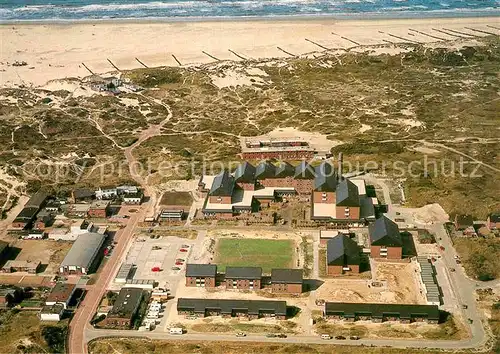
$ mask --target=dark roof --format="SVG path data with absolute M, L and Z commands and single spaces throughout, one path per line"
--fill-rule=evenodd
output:
M 407 319 L 425 317 L 430 320 L 439 320 L 439 308 L 435 305 L 418 305 L 396 304 L 384 304 L 362 303 L 347 303 L 325 302 L 325 315 L 340 315 L 349 318 L 353 318 L 357 315 L 362 316 L 368 315 L 374 318 L 393 317 L 398 317 L 401 319 Z
M 402 242 L 399 230 L 397 224 L 385 216 L 382 216 L 373 223 L 369 225 L 370 244 L 376 246 L 395 246 L 400 247 L 402 246 Z
M 25 205 L 25 208 L 41 208 L 41 207 L 46 200 L 48 196 L 45 192 L 39 191 L 38 191 L 31 197 Z
M 128 287 L 121 289 L 116 299 L 114 304 L 107 317 L 112 318 L 114 317 L 127 318 L 131 319 L 135 314 L 139 308 L 143 297 L 143 289 L 137 288 Z
M 336 176 L 317 175 L 314 182 L 314 191 L 323 192 L 334 192 L 336 191 L 338 182 Z
M 316 176 L 320 175 L 325 176 L 336 176 L 336 172 L 334 167 L 331 163 L 327 161 L 323 161 L 320 165 L 315 168 L 315 172 Z
M 231 196 L 234 188 L 234 179 L 226 169 L 224 171 L 217 175 L 214 179 L 209 195 L 214 196 Z
M 16 217 L 14 221 L 21 221 L 26 222 L 32 220 L 38 212 L 39 208 L 28 207 L 24 207 L 21 211 Z
M 75 284 L 61 283 L 56 283 L 56 284 L 46 299 L 46 302 L 65 302 L 69 301 L 75 289 Z
M 290 177 L 294 176 L 295 169 L 292 165 L 287 162 L 282 161 L 278 166 L 277 165 L 275 176 L 279 178 Z
M 275 176 L 276 167 L 274 165 L 267 161 L 263 161 L 257 165 L 255 174 L 255 178 L 258 179 L 263 179 L 276 177 Z
M 260 267 L 226 267 L 225 278 L 228 279 L 260 279 L 262 276 L 262 268 Z
M 4 251 L 5 250 L 9 247 L 9 243 L 4 241 L 1 241 L 0 239 L 0 254 L 1 256 Z
M 360 206 L 359 194 L 357 186 L 348 179 L 344 179 L 338 183 L 336 190 L 336 206 L 356 207 Z
M 300 164 L 295 167 L 295 169 L 294 178 L 299 179 L 314 179 L 315 175 L 315 172 L 313 167 L 309 165 L 306 161 L 302 161 Z
M 179 298 L 177 304 L 177 311 L 191 311 L 197 313 L 205 313 L 206 310 L 219 310 L 223 314 L 232 314 L 234 310 L 247 311 L 249 315 L 257 315 L 261 312 L 273 313 L 277 315 L 286 316 L 287 310 L 286 301 L 256 300 L 242 300 L 220 299 L 207 299 L 185 298 Z
M 497 223 L 500 222 L 500 213 L 492 213 L 489 215 L 490 221 L 491 222 Z
M 271 283 L 302 284 L 303 280 L 303 273 L 302 269 L 271 269 Z
M 95 197 L 95 191 L 85 188 L 80 188 L 82 189 L 77 189 L 73 190 L 73 198 L 77 200 L 80 199 L 86 199 Z
M 249 163 L 246 161 L 239 165 L 235 171 L 234 176 L 236 182 L 241 182 L 250 183 L 254 182 L 256 169 L 254 166 Z
M 216 265 L 208 264 L 187 264 L 186 267 L 186 277 L 215 277 L 217 272 L 217 267 Z
M 327 265 L 360 265 L 360 249 L 356 242 L 344 234 L 340 234 L 328 240 L 327 245 Z
M 473 216 L 468 214 L 466 215 L 456 215 L 455 220 L 456 223 L 458 228 L 464 228 L 464 229 L 470 226 L 473 226 Z

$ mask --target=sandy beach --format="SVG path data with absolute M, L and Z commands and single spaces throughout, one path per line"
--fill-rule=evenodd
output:
M 184 65 L 209 63 L 216 60 L 234 60 L 298 56 L 328 48 L 348 48 L 359 45 L 387 45 L 404 42 L 425 43 L 450 41 L 485 36 L 489 33 L 500 35 L 498 17 L 480 18 L 377 20 L 358 21 L 326 19 L 262 21 L 146 23 L 108 22 L 62 24 L 8 24 L 0 26 L 0 86 L 34 85 L 41 86 L 50 80 L 71 77 L 81 78 L 90 75 L 81 63 L 85 63 L 90 69 L 97 73 L 114 71 L 107 58 L 121 70 L 141 67 L 136 58 L 148 66 L 179 66 L 173 55 Z M 11 66 L 15 61 L 25 61 L 27 66 Z

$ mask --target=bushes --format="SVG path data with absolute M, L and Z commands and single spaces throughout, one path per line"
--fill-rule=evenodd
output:
M 500 275 L 500 269 L 497 265 L 498 260 L 498 256 L 500 253 L 500 240 L 496 239 L 482 239 L 476 238 L 472 239 L 466 238 L 460 238 L 454 240 L 457 251 L 462 257 L 462 262 L 469 276 L 482 281 L 486 281 L 498 278 Z
M 41 331 L 42 336 L 50 349 L 50 353 L 65 353 L 65 344 L 67 333 L 67 327 L 51 326 L 44 326 Z

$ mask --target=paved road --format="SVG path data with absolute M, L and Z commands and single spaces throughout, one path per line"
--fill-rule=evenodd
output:
M 338 340 L 322 340 L 317 336 L 290 336 L 286 339 L 270 338 L 260 335 L 248 335 L 247 337 L 237 338 L 233 335 L 221 334 L 210 334 L 206 333 L 198 334 L 187 334 L 180 336 L 176 336 L 160 332 L 145 332 L 117 330 L 99 330 L 91 329 L 87 331 L 87 338 L 89 341 L 101 337 L 141 337 L 156 340 L 175 340 L 198 341 L 239 341 L 276 343 L 327 344 L 361 345 L 388 346 L 399 348 L 429 348 L 452 349 L 464 349 L 477 347 L 480 344 L 474 338 L 461 341 L 433 340 L 405 340 L 383 339 Z
M 81 354 L 86 353 L 86 346 L 87 340 L 85 336 L 86 327 L 90 327 L 89 323 L 98 307 L 99 303 L 105 292 L 107 287 L 121 262 L 129 245 L 135 228 L 138 222 L 143 220 L 145 212 L 148 208 L 141 208 L 139 212 L 130 217 L 127 227 L 117 232 L 116 239 L 118 243 L 115 247 L 114 251 L 99 275 L 97 282 L 92 286 L 88 286 L 88 291 L 70 323 L 69 350 L 69 354 Z

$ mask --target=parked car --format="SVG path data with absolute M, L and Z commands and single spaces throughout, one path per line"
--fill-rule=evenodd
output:
M 455 272 L 455 268 L 449 268 L 450 273 L 451 272 Z
M 337 340 L 345 340 L 346 338 L 346 337 L 339 335 L 334 338 Z
M 181 262 L 175 262 L 175 265 L 179 266 L 184 264 Z
M 276 336 L 276 334 L 272 333 L 268 333 L 267 332 L 266 337 L 271 338 L 275 338 Z
M 350 340 L 358 340 L 361 338 L 358 336 L 352 336 L 351 335 Z
M 185 260 L 186 259 L 178 258 L 174 261 L 179 262 L 185 262 Z
M 462 309 L 467 309 L 468 307 L 466 304 L 462 304 Z
M 156 267 L 152 267 L 151 270 L 153 272 L 160 272 L 161 270 L 161 268 L 157 266 Z
M 468 318 L 468 323 L 471 324 L 473 323 L 473 320 L 470 318 Z
M 180 268 L 175 266 L 170 269 L 176 271 L 180 270 Z
M 188 250 L 183 248 L 182 249 L 181 247 L 180 252 L 188 252 Z
M 321 339 L 326 340 L 330 340 L 332 337 L 328 334 L 322 334 L 321 337 Z
M 236 337 L 246 337 L 246 334 L 242 332 L 238 332 L 237 334 L 236 332 Z
M 280 338 L 287 338 L 287 335 L 282 333 L 280 334 L 278 334 L 277 337 Z
M 191 245 L 184 244 L 180 247 L 185 248 L 189 248 L 190 246 Z

